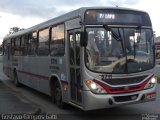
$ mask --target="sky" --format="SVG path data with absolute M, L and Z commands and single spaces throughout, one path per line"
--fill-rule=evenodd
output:
M 35 25 L 66 13 L 73 10 L 83 7 L 97 6 L 114 7 L 118 5 L 120 7 L 124 7 L 136 9 L 141 10 L 148 12 L 151 18 L 154 32 L 155 30 L 156 36 L 160 36 L 160 9 L 159 4 L 160 6 L 160 0 L 109 0 L 0 0 L 0 44 L 2 43 L 3 37 L 9 33 L 10 28 L 15 27 L 25 28 L 25 29 Z

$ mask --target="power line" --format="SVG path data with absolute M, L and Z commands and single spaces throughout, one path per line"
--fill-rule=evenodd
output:
M 119 7 L 117 4 L 113 4 L 117 7 Z

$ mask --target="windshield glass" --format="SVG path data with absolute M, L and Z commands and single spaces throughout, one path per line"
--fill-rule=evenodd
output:
M 130 73 L 144 71 L 150 69 L 154 66 L 153 37 L 152 30 L 150 29 L 145 29 L 140 27 L 130 28 L 125 28 L 117 27 L 119 28 L 105 26 L 101 28 L 86 28 L 86 30 L 88 34 L 88 43 L 85 52 L 86 52 L 85 57 L 86 66 L 92 71 L 110 73 Z

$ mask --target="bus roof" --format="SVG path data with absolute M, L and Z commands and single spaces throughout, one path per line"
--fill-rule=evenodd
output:
M 27 33 L 29 34 L 29 33 L 45 28 L 50 26 L 53 25 L 59 24 L 64 22 L 65 21 L 78 17 L 82 17 L 83 20 L 86 9 L 87 10 L 95 10 L 93 9 L 97 10 L 104 9 L 121 10 L 127 10 L 140 12 L 144 12 L 147 13 L 144 11 L 142 11 L 134 9 L 127 8 L 117 7 L 82 7 L 78 9 L 67 13 L 55 18 L 51 19 L 47 21 L 31 27 L 27 29 L 14 33 L 10 35 L 5 36 L 4 40 L 6 39 L 10 39 L 10 38 L 23 35 Z

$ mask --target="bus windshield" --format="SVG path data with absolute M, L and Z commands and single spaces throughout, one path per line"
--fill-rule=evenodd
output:
M 119 73 L 123 74 L 128 73 L 133 73 L 148 70 L 154 67 L 154 61 L 153 40 L 153 34 L 152 29 L 145 28 L 139 27 L 131 27 L 127 28 L 121 27 L 111 27 L 105 26 L 103 27 L 91 27 L 86 28 L 86 32 L 88 33 L 88 42 L 87 46 L 85 50 L 85 60 L 87 68 L 91 70 L 96 72 L 111 73 Z

